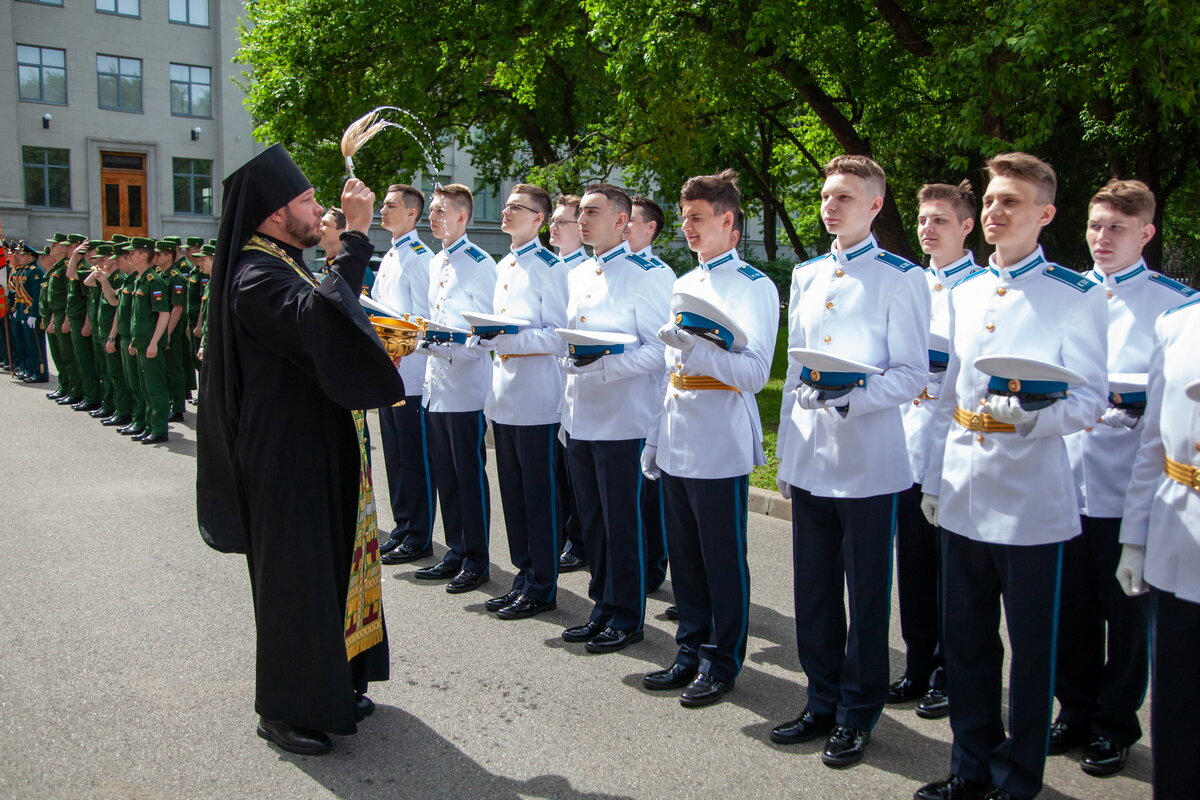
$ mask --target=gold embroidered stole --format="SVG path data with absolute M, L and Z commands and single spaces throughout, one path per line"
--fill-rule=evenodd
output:
M 381 577 L 377 534 L 377 523 L 371 476 L 366 447 L 366 420 L 364 411 L 356 410 L 352 412 L 358 442 L 360 474 L 353 556 L 351 563 L 344 622 L 344 639 L 348 660 L 383 641 Z M 277 245 L 255 234 L 242 249 L 265 252 L 283 260 L 298 274 L 314 286 L 318 285 L 318 280 Z

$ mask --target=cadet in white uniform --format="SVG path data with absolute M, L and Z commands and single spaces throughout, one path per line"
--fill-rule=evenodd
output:
M 748 477 L 754 466 L 765 463 L 756 396 L 769 379 L 779 320 L 779 298 L 775 286 L 763 273 L 740 260 L 736 248 L 741 221 L 736 173 L 731 171 L 688 179 L 681 192 L 682 229 L 690 248 L 699 255 L 700 266 L 675 281 L 673 301 L 682 301 L 673 318 L 658 333 L 666 343 L 667 374 L 656 426 L 643 452 L 643 473 L 662 484 L 673 588 L 678 608 L 677 653 L 671 667 L 644 676 L 642 685 L 655 691 L 684 687 L 680 704 L 695 708 L 716 702 L 733 687 L 745 657 L 750 597 L 746 542 Z M 687 330 L 694 326 L 707 327 L 714 322 L 724 347 Z M 692 318 L 691 297 L 713 306 L 712 317 Z M 741 342 L 721 322 L 726 318 L 740 330 Z
M 906 647 L 905 674 L 888 688 L 888 703 L 903 703 L 919 698 L 915 713 L 925 718 L 940 718 L 949 714 L 949 702 L 945 687 L 944 661 L 940 640 L 938 529 L 928 523 L 920 509 L 925 468 L 930 447 L 929 424 L 938 400 L 948 360 L 948 299 L 952 285 L 978 269 L 972 253 L 964 249 L 965 239 L 975 226 L 976 200 L 967 180 L 957 186 L 938 184 L 924 185 L 918 194 L 917 232 L 921 249 L 931 257 L 925 276 L 931 300 L 929 363 L 931 368 L 922 394 L 901 406 L 914 485 L 899 494 L 896 538 L 896 566 L 901 633 Z
M 886 699 L 889 681 L 888 628 L 896 495 L 913 484 L 899 406 L 920 394 L 928 372 L 929 293 L 921 270 L 906 260 L 879 248 L 869 228 L 884 203 L 885 177 L 880 165 L 863 156 L 839 156 L 826 165 L 820 212 L 827 231 L 837 237 L 830 253 L 800 265 L 793 271 L 789 315 L 789 348 L 811 348 L 880 368 L 882 374 L 857 378 L 863 383 L 835 399 L 801 380 L 810 376 L 794 358 L 790 360 L 780 416 L 778 486 L 792 501 L 793 559 L 798 657 L 808 679 L 807 705 L 801 716 L 772 730 L 776 743 L 797 743 L 829 734 L 821 757 L 828 766 L 848 766 L 861 760 Z M 846 625 L 844 594 L 848 584 L 850 624 Z
M 640 506 L 643 478 L 640 468 L 640 454 L 659 404 L 659 387 L 665 370 L 664 345 L 655 334 L 668 318 L 672 274 L 631 253 L 622 236 L 631 210 L 628 196 L 618 187 L 602 184 L 591 186 L 581 201 L 580 225 L 583 241 L 593 247 L 595 255 L 569 274 L 568 327 L 627 334 L 638 338 L 620 354 L 607 355 L 584 365 L 569 364 L 562 419 L 575 497 L 591 572 L 589 596 L 595 604 L 588 623 L 566 629 L 561 636 L 568 641 L 586 641 L 591 652 L 613 652 L 643 638 L 645 579 L 643 528 Z
M 559 424 L 565 376 L 558 360 L 567 350 L 556 329 L 567 326 L 567 269 L 556 255 L 541 245 L 536 236 L 550 214 L 550 196 L 537 185 L 515 185 L 502 212 L 501 228 L 511 236 L 511 250 L 498 264 L 493 306 L 494 313 L 531 321 L 517 333 L 504 333 L 495 337 L 491 388 L 484 411 L 492 425 L 500 491 L 511 559 L 518 571 L 510 591 L 485 603 L 503 619 L 521 619 L 555 608 L 559 551 L 559 514 L 556 471 Z
M 426 358 L 415 353 L 401 361 L 399 371 L 406 388 L 406 396 L 402 404 L 379 410 L 380 425 L 394 526 L 387 541 L 380 548 L 385 564 L 405 563 L 430 554 L 436 501 L 428 444 L 427 424 L 423 396 Z M 381 224 L 391 237 L 391 246 L 382 259 L 371 293 L 372 297 L 395 311 L 411 315 L 412 319 L 429 317 L 429 266 L 433 254 L 417 235 L 415 227 L 424 209 L 424 197 L 419 190 L 404 184 L 390 185 L 380 210 Z
M 490 498 L 485 470 L 485 439 L 486 425 L 483 410 L 491 382 L 491 360 L 486 349 L 467 346 L 465 334 L 453 333 L 448 342 L 424 343 L 428 358 L 424 390 L 431 458 L 449 550 L 438 564 L 415 571 L 415 577 L 428 580 L 452 578 L 446 589 L 451 593 L 470 591 L 489 579 L 489 548 Z M 461 331 L 466 324 L 461 312 L 491 308 L 496 278 L 496 266 L 493 258 L 470 242 L 465 233 L 473 208 L 471 191 L 460 183 L 435 187 L 429 211 L 430 228 L 444 246 L 430 263 L 429 320 Z
M 1196 356 L 1196 344 L 1200 339 L 1200 298 L 1163 314 L 1156 324 L 1142 434 L 1125 503 L 1120 536 L 1123 548 L 1117 576 L 1126 592 L 1133 595 L 1150 589 L 1153 614 L 1153 693 L 1151 715 L 1154 797 L 1166 799 L 1195 797 L 1200 774 L 1195 757 L 1195 720 L 1200 717 L 1200 619 L 1200 514 L 1200 360 Z
M 1049 753 L 1063 752 L 1075 744 L 1085 744 L 1080 766 L 1089 774 L 1110 775 L 1123 769 L 1129 747 L 1142 736 L 1137 714 L 1145 695 L 1148 679 L 1148 609 L 1144 598 L 1128 598 L 1114 577 L 1120 554 L 1120 518 L 1138 444 L 1140 416 L 1130 412 L 1145 404 L 1144 392 L 1116 397 L 1110 393 L 1110 403 L 1099 422 L 1067 437 L 1067 447 L 1083 501 L 1082 534 L 1066 543 L 1063 566 L 1063 599 L 1060 611 L 1059 656 L 1055 693 L 1062 707 L 1051 731 Z M 1154 196 L 1146 185 L 1138 181 L 1111 181 L 1090 200 L 1086 238 L 1096 266 L 1088 275 L 1103 286 L 1108 308 L 1108 373 L 1146 375 L 1149 368 L 1155 319 L 1163 312 L 1186 301 L 1195 291 L 1146 268 L 1140 252 L 1153 236 Z
M 1054 215 L 1055 175 L 1049 164 L 1020 152 L 997 156 L 988 162 L 989 184 L 984 195 L 982 221 L 986 240 L 997 247 L 987 268 L 957 283 L 950 294 L 950 360 L 931 435 L 946 445 L 933 451 L 925 476 L 923 507 L 932 524 L 942 525 L 943 637 L 954 739 L 949 776 L 916 790 L 915 798 L 993 797 L 1032 798 L 1041 790 L 1049 731 L 1062 545 L 1080 531 L 1075 489 L 1063 437 L 1093 422 L 1104 410 L 1107 387 L 1104 296 L 1093 280 L 1046 260 L 1036 239 Z M 1053 404 L 1034 412 L 1022 408 L 1016 396 L 988 396 L 989 377 L 973 366 L 977 356 L 1002 354 L 1038 359 L 1074 371 L 1085 381 Z M 997 630 L 1003 598 L 1012 655 L 1007 738 L 1000 705 L 1004 650 Z

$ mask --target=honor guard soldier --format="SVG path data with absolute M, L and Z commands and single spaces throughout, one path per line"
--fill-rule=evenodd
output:
M 921 249 L 931 258 L 925 276 L 931 300 L 928 384 L 919 396 L 901 406 L 914 485 L 899 494 L 897 512 L 896 557 L 900 626 L 906 649 L 905 674 L 888 688 L 888 703 L 904 703 L 919 698 L 915 713 L 924 718 L 937 719 L 949 714 L 949 702 L 945 688 L 944 661 L 939 639 L 940 613 L 938 581 L 938 530 L 927 522 L 920 508 L 925 467 L 931 445 L 940 447 L 942 442 L 931 443 L 928 430 L 948 361 L 948 296 L 952 285 L 978 269 L 972 253 L 964 249 L 965 238 L 974 228 L 976 201 L 969 182 L 964 181 L 957 186 L 945 184 L 926 184 L 918 193 L 917 233 Z
M 561 542 L 562 552 L 559 559 L 559 573 L 572 572 L 587 566 L 586 556 L 581 533 L 578 512 L 575 507 L 565 449 L 560 442 L 557 447 L 558 469 L 558 485 L 561 513 L 560 518 Z M 580 237 L 578 221 L 580 198 L 573 195 L 558 195 L 549 225 L 549 242 L 555 247 L 568 273 L 587 261 L 588 255 Z
M 463 313 L 483 345 L 494 346 L 491 387 L 484 412 L 492 427 L 498 480 L 511 560 L 518 572 L 509 591 L 484 603 L 488 610 L 507 620 L 527 618 L 556 608 L 560 524 L 557 485 L 557 449 L 564 378 L 558 359 L 567 350 L 556 330 L 567 326 L 567 271 L 556 254 L 543 247 L 536 236 L 551 214 L 550 196 L 543 188 L 529 184 L 515 184 L 501 212 L 501 229 L 511 237 L 510 252 L 498 263 L 496 285 L 490 314 Z
M 66 234 L 55 233 L 48 243 L 50 247 L 43 297 L 45 304 L 42 315 L 45 322 L 52 357 L 59 375 L 59 390 L 46 395 L 60 405 L 73 405 L 83 400 L 82 388 L 77 375 L 73 347 L 70 334 L 71 328 L 66 312 L 68 294 L 67 259 L 72 249 L 72 243 Z
M 90 411 L 88 415 L 99 420 L 112 416 L 114 409 L 113 382 L 109 373 L 105 349 L 112 320 L 111 316 L 102 322 L 100 318 L 101 306 L 106 305 L 100 282 L 100 276 L 115 266 L 111 259 L 112 251 L 111 246 L 107 241 L 93 240 L 89 242 L 90 249 L 87 257 L 92 268 L 86 275 L 81 275 L 81 285 L 86 299 L 88 324 L 91 332 L 90 338 L 100 389 L 100 407 Z
M 748 630 L 750 581 L 747 563 L 748 477 L 754 466 L 766 463 L 755 395 L 769 380 L 779 319 L 779 293 L 766 275 L 742 261 L 735 250 L 742 218 L 736 172 L 728 170 L 717 175 L 696 176 L 685 182 L 680 195 L 682 230 L 689 246 L 697 255 L 700 265 L 674 282 L 670 319 L 657 333 L 666 346 L 667 378 L 663 384 L 660 413 L 641 458 L 644 475 L 662 486 L 672 583 L 678 612 L 677 653 L 670 667 L 643 676 L 643 686 L 654 691 L 685 687 L 679 700 L 684 707 L 702 707 L 718 701 L 733 687 L 744 660 Z
M 103 267 L 95 270 L 89 279 L 96 283 L 100 295 L 95 308 L 96 328 L 93 335 L 103 344 L 103 360 L 106 370 L 106 386 L 111 386 L 111 410 L 109 416 L 102 418 L 101 424 L 108 427 L 118 427 L 126 425 L 132 421 L 133 397 L 125 371 L 123 357 L 119 343 L 119 328 L 116 317 L 120 298 L 119 292 L 127 276 L 119 267 L 120 257 L 114 244 L 103 244 L 96 251 L 107 260 Z
M 119 434 L 136 437 L 144 435 L 147 430 L 147 408 L 145 388 L 138 362 L 137 351 L 133 344 L 133 322 L 138 289 L 142 273 L 150 267 L 149 259 L 134 255 L 134 245 L 132 241 L 117 245 L 118 269 L 124 274 L 119 292 L 116 318 L 118 335 L 117 347 L 122 359 L 122 365 L 132 402 L 131 418 L 128 424 L 116 427 Z M 154 240 L 139 240 L 144 244 Z
M 1108 340 L 1109 404 L 1099 421 L 1066 438 L 1068 450 L 1082 498 L 1082 534 L 1065 544 L 1058 663 L 1055 693 L 1062 707 L 1051 729 L 1049 754 L 1061 753 L 1078 744 L 1085 745 L 1080 764 L 1086 773 L 1102 776 L 1122 770 L 1130 747 L 1142 736 L 1137 712 L 1145 696 L 1149 674 L 1147 605 L 1145 598 L 1125 596 L 1114 577 L 1120 554 L 1119 534 L 1125 495 L 1137 449 L 1156 319 L 1165 311 L 1184 302 L 1196 291 L 1147 268 L 1141 250 L 1154 236 L 1155 197 L 1141 181 L 1112 180 L 1090 200 L 1086 236 L 1095 266 L 1088 275 L 1103 286 L 1108 309 Z
M 179 270 L 178 252 L 180 244 L 179 237 L 171 236 L 156 240 L 153 262 L 159 280 L 164 286 L 164 294 L 169 313 L 167 327 L 160 346 L 167 381 L 169 422 L 183 421 L 184 408 L 188 389 L 184 363 L 180 356 L 186 355 L 185 332 L 181 323 L 186 303 L 186 280 Z
M 491 256 L 470 242 L 465 233 L 474 208 L 471 189 L 458 183 L 435 187 L 429 210 L 430 229 L 444 247 L 430 262 L 429 322 L 422 347 L 428 356 L 424 395 L 433 478 L 442 511 L 443 525 L 449 549 L 438 564 L 417 570 L 414 577 L 424 580 L 451 579 L 445 590 L 451 594 L 471 591 L 489 580 L 490 496 L 485 470 L 486 459 L 485 444 L 486 423 L 483 411 L 491 378 L 491 362 L 486 350 L 467 346 L 462 312 L 490 307 L 496 283 L 496 265 Z
M 132 241 L 131 264 L 139 274 L 134 293 L 131 330 L 132 336 L 131 353 L 137 356 L 137 363 L 145 406 L 145 429 L 142 434 L 133 436 L 134 440 L 147 444 L 166 443 L 170 402 L 166 363 L 167 331 L 171 314 L 171 302 L 168 292 L 169 285 L 165 273 L 155 268 L 153 262 L 157 244 L 153 239 L 134 237 Z
M 1200 337 L 1200 299 L 1195 299 L 1158 317 L 1149 370 L 1147 400 L 1138 449 L 1124 505 L 1120 537 L 1123 548 L 1116 576 L 1127 594 L 1136 595 L 1149 590 L 1153 621 L 1152 642 L 1153 693 L 1151 719 L 1154 797 L 1162 800 L 1195 797 L 1200 771 L 1193 759 L 1195 722 L 1200 715 L 1200 697 L 1194 689 L 1200 680 L 1200 544 L 1196 538 L 1200 527 L 1200 364 L 1194 349 Z
M 1056 178 L 1050 165 L 1025 153 L 1000 154 L 987 162 L 988 183 L 981 218 L 986 241 L 997 247 L 986 268 L 957 283 L 949 295 L 950 360 L 932 427 L 933 440 L 946 442 L 931 452 L 925 478 L 922 506 L 931 524 L 940 524 L 943 597 L 943 640 L 953 742 L 949 775 L 915 791 L 915 800 L 950 800 L 967 797 L 1032 799 L 1041 790 L 1049 732 L 1063 545 L 1080 532 L 1076 494 L 1063 437 L 1093 423 L 1104 410 L 1107 387 L 1104 292 L 1089 278 L 1047 261 L 1037 240 L 1043 227 L 1053 219 Z M 1012 653 L 1007 736 L 1001 706 L 1004 651 L 997 628 L 1003 601 Z M 1078 375 L 1074 382 L 1052 377 L 1055 372 Z M 1041 371 L 1020 365 L 1044 361 Z M 1000 357 L 986 368 L 980 357 Z M 1003 361 L 1015 362 L 1006 375 Z
M 80 401 L 70 406 L 77 411 L 92 411 L 101 407 L 102 387 L 97 369 L 92 341 L 87 299 L 83 281 L 92 268 L 86 257 L 88 252 L 93 249 L 92 242 L 81 234 L 72 234 L 67 237 L 70 245 L 66 271 L 66 297 L 65 312 L 69 327 L 70 341 L 75 369 L 79 382 Z
M 432 535 L 437 500 L 428 445 L 427 413 L 423 400 L 426 359 L 415 353 L 401 360 L 399 369 L 407 394 L 402 404 L 379 410 L 380 427 L 394 526 L 380 548 L 383 564 L 406 563 L 432 554 Z M 380 209 L 380 224 L 390 234 L 391 246 L 380 262 L 378 275 L 371 289 L 371 297 L 414 320 L 430 318 L 430 263 L 434 255 L 418 236 L 416 226 L 424 210 L 425 199 L 420 191 L 406 184 L 389 185 Z
M 643 639 L 646 584 L 643 537 L 641 451 L 661 402 L 660 386 L 664 370 L 664 346 L 656 332 L 669 317 L 669 297 L 674 275 L 633 254 L 622 237 L 632 208 L 628 195 L 616 186 L 600 184 L 590 187 L 581 200 L 579 222 L 583 242 L 593 247 L 594 256 L 569 273 L 568 329 L 594 333 L 599 340 L 591 345 L 577 343 L 568 365 L 562 420 L 572 484 L 591 573 L 588 592 L 594 606 L 587 623 L 563 630 L 563 640 L 586 643 L 585 648 L 595 653 L 614 652 Z M 632 339 L 617 352 L 605 340 L 613 333 Z
M 38 263 L 38 252 L 23 240 L 16 246 L 15 255 L 21 266 L 17 307 L 20 323 L 17 327 L 21 339 L 22 365 L 25 383 L 43 383 L 48 380 L 45 333 L 40 324 L 39 303 L 42 295 L 45 272 Z
M 216 248 L 201 241 L 201 244 L 189 258 L 195 266 L 188 276 L 186 318 L 193 372 L 199 372 L 200 362 L 198 355 L 201 341 L 201 329 L 200 325 L 202 300 L 210 278 L 212 258 Z

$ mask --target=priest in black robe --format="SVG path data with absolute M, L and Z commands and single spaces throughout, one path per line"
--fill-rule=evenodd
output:
M 369 475 L 361 445 L 362 409 L 389 406 L 406 395 L 401 380 L 357 300 L 372 248 L 365 234 L 371 220 L 375 196 L 358 179 L 347 180 L 341 201 L 349 224 L 327 279 L 318 283 L 303 263 L 303 248 L 317 244 L 322 207 L 313 199 L 313 188 L 283 148 L 275 144 L 226 178 L 222 221 L 209 289 L 207 351 L 202 367 L 198 427 L 197 504 L 201 535 L 215 549 L 247 555 L 257 630 L 256 707 L 259 735 L 292 753 L 319 754 L 331 749 L 329 734 L 351 734 L 373 706 L 365 694 L 368 682 L 388 679 L 389 662 Z

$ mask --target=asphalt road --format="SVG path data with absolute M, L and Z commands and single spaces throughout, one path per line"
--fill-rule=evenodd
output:
M 512 575 L 500 514 L 494 514 L 492 582 L 482 590 L 460 596 L 412 580 L 413 566 L 385 567 L 384 597 L 393 657 L 393 679 L 370 692 L 379 708 L 354 737 L 337 737 L 331 756 L 301 757 L 280 752 L 257 738 L 252 710 L 254 637 L 245 562 L 206 548 L 196 530 L 194 503 L 195 414 L 172 426 L 169 444 L 138 446 L 87 417 L 43 399 L 45 388 L 0 381 L 0 472 L 0 797 L 11 798 L 587 798 L 901 798 L 949 770 L 949 723 L 919 719 L 910 707 L 889 707 L 877 726 L 865 762 L 846 771 L 827 769 L 819 760 L 820 742 L 784 748 L 767 741 L 770 727 L 799 714 L 804 686 L 794 647 L 789 527 L 783 521 L 753 514 L 749 525 L 753 608 L 747 661 L 735 691 L 721 704 L 702 710 L 683 709 L 673 693 L 649 693 L 639 687 L 642 674 L 672 661 L 674 624 L 664 619 L 670 584 L 649 599 L 645 641 L 618 654 L 592 655 L 559 639 L 560 630 L 587 617 L 586 573 L 563 575 L 557 611 L 530 620 L 503 622 L 483 612 L 483 600 L 507 590 Z M 1100 781 L 1082 774 L 1075 755 L 1050 758 L 1043 798 L 1149 798 L 1149 747 L 1141 743 L 1121 776 Z M 902 670 L 903 649 L 893 613 L 892 676 Z M 377 494 L 387 497 L 381 456 L 376 450 Z

